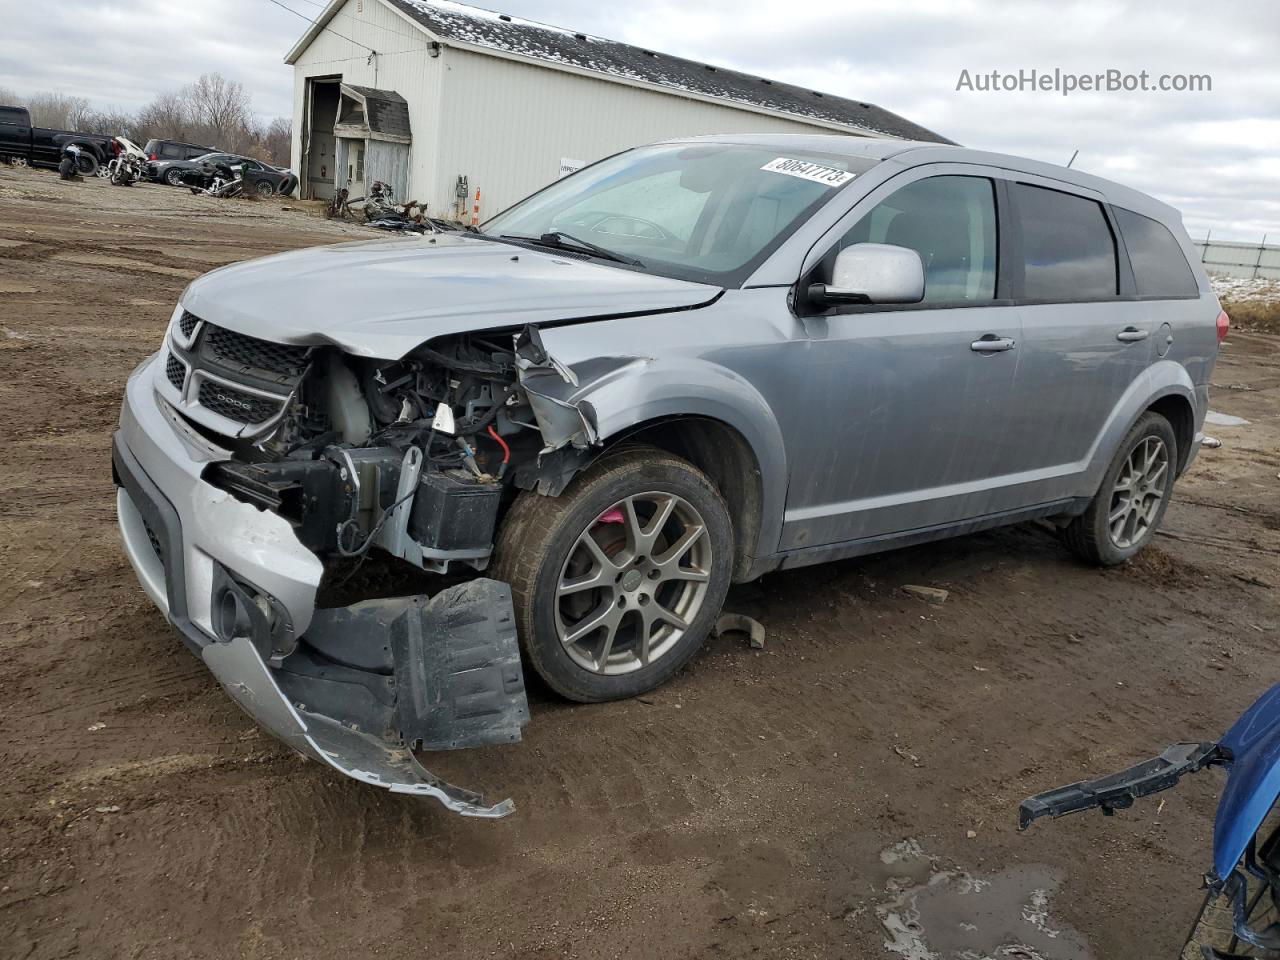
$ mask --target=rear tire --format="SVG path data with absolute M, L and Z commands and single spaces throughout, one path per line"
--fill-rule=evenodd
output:
M 78 173 L 84 177 L 93 177 L 98 173 L 100 166 L 99 162 L 95 156 L 86 150 L 82 150 L 76 162 Z
M 163 178 L 166 183 L 171 186 L 179 186 L 183 185 L 182 176 L 182 171 L 175 168 L 171 168 L 165 171 Z
M 257 196 L 261 198 L 267 198 L 271 196 L 275 193 L 275 189 L 272 183 L 266 180 L 259 180 L 255 185 L 254 189 Z
M 1168 420 L 1159 413 L 1148 411 L 1136 422 L 1120 445 L 1104 476 L 1100 487 L 1084 513 L 1073 519 L 1063 532 L 1063 541 L 1078 557 L 1094 565 L 1113 566 L 1127 561 L 1150 542 L 1160 525 L 1172 494 L 1178 456 L 1176 436 Z
M 531 491 L 521 493 L 505 517 L 496 550 L 495 576 L 511 585 L 519 635 L 528 662 L 553 690 L 572 701 L 596 702 L 636 696 L 665 683 L 695 655 L 716 621 L 729 586 L 733 559 L 732 525 L 724 499 L 703 473 L 687 462 L 654 447 L 634 447 L 605 457 L 575 479 L 560 497 L 546 497 Z

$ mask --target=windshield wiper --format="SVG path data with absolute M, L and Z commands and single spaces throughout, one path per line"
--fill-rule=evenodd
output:
M 523 236 L 503 235 L 504 239 L 516 240 L 548 247 L 562 249 L 580 249 L 600 258 L 632 266 L 644 267 L 643 261 L 611 250 L 561 231 L 549 231 L 536 238 Z

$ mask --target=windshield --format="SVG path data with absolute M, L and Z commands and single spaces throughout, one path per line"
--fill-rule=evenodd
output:
M 553 184 L 484 224 L 487 235 L 536 240 L 546 238 L 569 250 L 585 251 L 591 245 L 640 263 L 636 266 L 657 274 L 725 285 L 739 283 L 814 211 L 876 161 L 793 149 L 783 143 L 766 147 L 718 143 L 668 144 L 638 148 L 605 160 Z

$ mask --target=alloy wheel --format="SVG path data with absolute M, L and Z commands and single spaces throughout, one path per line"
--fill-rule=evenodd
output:
M 1165 481 L 1169 467 L 1169 449 L 1160 437 L 1148 436 L 1137 444 L 1126 459 L 1113 489 L 1107 523 L 1111 539 L 1116 548 L 1127 549 L 1143 540 L 1149 533 L 1158 515 L 1164 495 Z
M 562 568 L 555 593 L 555 624 L 561 643 L 575 663 L 592 673 L 614 675 L 640 670 L 664 656 L 675 647 L 701 609 L 707 593 L 713 561 L 710 537 L 703 518 L 689 502 L 674 494 L 654 491 L 627 496 L 604 511 L 578 536 Z

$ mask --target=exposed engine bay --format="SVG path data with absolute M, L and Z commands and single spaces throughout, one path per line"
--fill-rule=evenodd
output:
M 577 384 L 574 375 L 547 355 L 535 326 L 515 333 L 463 334 L 440 338 L 396 362 L 354 357 L 328 346 L 306 350 L 281 412 L 256 433 L 234 440 L 235 459 L 211 465 L 203 479 L 245 501 L 289 519 L 302 543 L 322 558 L 361 558 L 377 547 L 428 572 L 447 573 L 458 563 L 482 572 L 488 564 L 500 509 L 517 487 L 537 484 L 542 458 L 565 446 L 585 449 L 595 439 L 589 404 L 571 405 L 538 391 L 538 379 L 550 377 L 561 387 Z

